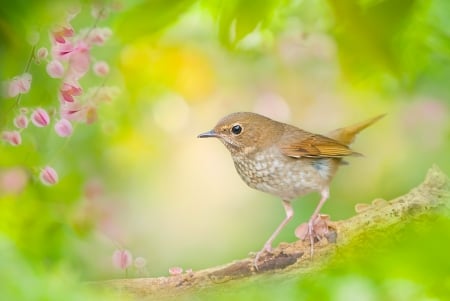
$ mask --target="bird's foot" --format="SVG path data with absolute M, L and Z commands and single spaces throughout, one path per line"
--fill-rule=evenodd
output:
M 271 244 L 265 244 L 263 248 L 258 252 L 257 252 L 255 257 L 253 261 L 253 265 L 257 272 L 259 270 L 258 267 L 258 262 L 260 258 L 261 255 L 266 252 L 270 253 L 272 252 L 272 248 Z
M 314 251 L 314 243 L 318 241 L 329 233 L 329 223 L 330 219 L 329 215 L 319 214 L 317 216 L 313 217 L 306 223 L 301 224 L 296 228 L 295 233 L 296 237 L 302 240 L 309 238 L 310 244 L 310 255 L 312 259 Z

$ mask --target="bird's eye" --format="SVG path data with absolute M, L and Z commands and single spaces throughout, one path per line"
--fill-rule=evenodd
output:
M 239 135 L 242 131 L 242 127 L 238 124 L 235 125 L 231 128 L 231 132 L 235 135 Z

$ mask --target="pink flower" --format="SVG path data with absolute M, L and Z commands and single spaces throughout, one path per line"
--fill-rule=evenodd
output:
M 74 45 L 69 41 L 65 41 L 64 43 L 58 43 L 52 46 L 51 51 L 52 49 L 52 55 L 54 59 L 65 61 L 69 59 L 71 54 L 72 53 L 74 49 Z
M 127 269 L 132 263 L 132 254 L 127 250 L 115 250 L 112 256 L 112 262 L 115 267 L 122 269 Z
M 62 78 L 64 75 L 64 67 L 60 61 L 56 60 L 53 60 L 47 64 L 46 70 L 50 77 L 55 78 Z
M 44 185 L 50 186 L 56 184 L 58 181 L 59 180 L 57 172 L 51 167 L 50 166 L 46 166 L 46 167 L 42 169 L 39 176 L 41 181 Z
M 65 102 L 61 104 L 60 108 L 60 112 L 61 118 L 73 121 L 84 121 L 84 110 L 82 105 L 78 103 L 72 102 Z
M 38 127 L 43 127 L 47 126 L 50 122 L 50 118 L 48 114 L 44 109 L 40 108 L 39 108 L 35 110 L 34 110 L 31 116 L 31 120 L 34 125 Z
M 145 258 L 141 257 L 136 257 L 138 258 L 135 258 L 134 262 L 134 266 L 138 269 L 142 269 L 146 266 L 147 262 Z
M 28 118 L 22 113 L 16 117 L 15 118 L 13 122 L 15 126 L 16 127 L 22 129 L 27 128 L 28 124 Z
M 11 145 L 13 146 L 17 146 L 21 144 L 22 142 L 22 140 L 20 132 L 16 131 L 6 131 L 2 132 L 2 139 L 7 142 Z
M 88 44 L 101 46 L 102 45 L 111 37 L 112 33 L 111 29 L 107 27 L 100 28 L 96 28 L 92 29 L 88 34 L 86 41 Z
M 28 175 L 25 169 L 18 167 L 12 167 L 14 168 L 4 169 L 0 171 L 0 196 L 2 193 L 11 194 L 19 194 L 25 187 L 28 181 Z
M 47 48 L 43 47 L 42 47 L 38 49 L 36 53 L 36 56 L 38 60 L 42 60 L 46 58 L 47 58 L 48 54 L 48 52 Z
M 64 100 L 66 102 L 74 102 L 74 96 L 78 96 L 82 94 L 82 90 L 81 87 L 76 84 L 63 83 L 63 85 L 61 89 L 60 90 L 60 95 L 63 101 Z
M 102 61 L 98 61 L 100 62 L 95 63 L 93 67 L 93 69 L 94 73 L 98 76 L 106 76 L 109 72 L 109 66 L 106 62 Z
M 69 25 L 65 25 L 67 26 L 62 26 L 53 30 L 51 34 L 55 42 L 60 43 L 64 43 L 66 42 L 66 38 L 74 36 L 74 32 L 73 28 Z
M 184 270 L 180 267 L 172 267 L 170 268 L 169 269 L 169 274 L 172 276 L 174 276 L 181 275 L 183 271 Z
M 65 119 L 61 119 L 55 124 L 54 128 L 57 134 L 61 137 L 67 137 L 73 134 L 73 129 L 72 125 L 69 121 Z
M 90 65 L 90 55 L 89 46 L 83 42 L 79 42 L 73 49 L 70 55 L 69 64 L 69 71 L 68 77 L 74 80 L 77 80 L 83 76 L 88 72 Z
M 25 94 L 29 91 L 31 86 L 32 76 L 30 73 L 25 73 L 21 75 L 16 77 L 15 77 L 10 81 L 6 83 L 6 96 L 9 97 L 15 97 L 20 94 Z

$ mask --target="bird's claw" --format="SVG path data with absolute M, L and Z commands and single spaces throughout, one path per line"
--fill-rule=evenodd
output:
M 253 266 L 257 272 L 259 270 L 258 266 L 258 262 L 260 257 L 264 252 L 268 252 L 268 253 L 272 252 L 272 246 L 269 244 L 265 244 L 263 248 L 259 251 L 257 252 L 255 257 L 253 261 Z

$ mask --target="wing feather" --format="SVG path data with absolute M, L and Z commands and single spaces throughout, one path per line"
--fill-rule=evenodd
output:
M 287 156 L 297 158 L 301 157 L 318 158 L 327 158 L 325 157 L 337 158 L 357 154 L 350 149 L 347 145 L 325 136 L 314 134 L 299 130 L 295 135 L 291 132 L 289 137 L 285 137 L 279 145 L 279 147 L 282 153 Z

